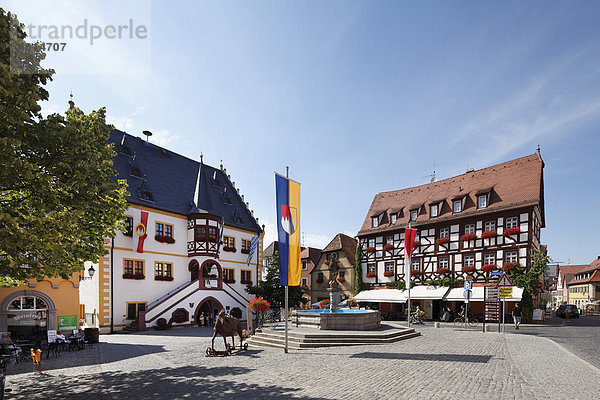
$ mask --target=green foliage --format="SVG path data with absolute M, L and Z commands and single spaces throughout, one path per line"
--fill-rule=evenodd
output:
M 399 290 L 405 290 L 406 288 L 406 284 L 404 280 L 399 280 L 386 284 L 393 287 Z
M 356 295 L 360 292 L 364 290 L 368 289 L 369 285 L 364 283 L 362 279 L 362 269 L 361 265 L 362 251 L 362 246 L 359 242 L 356 247 L 355 258 L 355 276 L 354 295 Z
M 547 255 L 539 251 L 534 254 L 530 268 L 527 271 L 522 268 L 515 268 L 508 273 L 510 279 L 513 284 L 518 287 L 523 288 L 523 292 L 521 304 L 523 311 L 524 320 L 529 321 L 533 313 L 533 300 L 532 295 L 537 288 L 540 281 L 540 277 L 547 265 L 549 258 Z
M 45 58 L 40 45 L 26 43 L 23 28 L 14 15 L 0 9 L 0 116 L 0 261 L 0 276 L 20 280 L 31 278 L 41 279 L 46 276 L 67 278 L 83 268 L 83 260 L 97 261 L 98 257 L 105 254 L 104 238 L 112 235 L 126 208 L 126 182 L 115 182 L 116 171 L 112 168 L 113 150 L 107 141 L 110 128 L 105 122 L 105 110 L 101 109 L 86 115 L 79 109 L 68 110 L 65 117 L 57 114 L 41 117 L 39 102 L 48 99 L 48 93 L 43 87 L 51 78 L 54 71 L 40 68 L 40 61 Z
M 273 258 L 267 267 L 267 274 L 265 280 L 260 282 L 255 286 L 249 285 L 244 289 L 248 293 L 267 300 L 271 304 L 271 308 L 285 307 L 285 287 L 280 285 L 279 276 L 279 256 L 278 251 L 275 251 Z M 303 292 L 300 286 L 289 286 L 288 291 L 288 301 L 290 308 L 299 305 L 307 301 L 305 298 L 303 301 Z

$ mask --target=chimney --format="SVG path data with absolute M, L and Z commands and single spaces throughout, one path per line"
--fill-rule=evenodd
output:
M 474 168 L 468 168 L 466 171 L 466 173 L 470 173 L 474 172 Z

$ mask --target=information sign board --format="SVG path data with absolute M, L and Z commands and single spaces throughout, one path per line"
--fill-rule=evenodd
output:
M 497 322 L 499 321 L 499 317 L 500 313 L 499 311 L 500 307 L 498 302 L 486 302 L 485 305 L 485 319 L 486 321 Z
M 498 302 L 499 300 L 499 287 L 488 286 L 484 288 L 484 300 L 487 302 Z
M 499 298 L 502 299 L 508 299 L 513 297 L 513 288 L 512 286 L 510 287 L 500 287 L 499 290 Z

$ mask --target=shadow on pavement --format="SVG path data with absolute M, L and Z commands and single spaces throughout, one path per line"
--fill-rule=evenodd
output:
M 418 360 L 431 361 L 445 361 L 454 362 L 477 363 L 487 363 L 493 357 L 490 355 L 478 355 L 456 354 L 424 354 L 402 353 L 390 353 L 368 352 L 351 355 L 350 358 L 386 359 Z
M 241 383 L 236 382 L 236 376 L 253 371 L 252 369 L 237 367 L 179 367 L 126 372 L 107 372 L 96 375 L 66 376 L 47 374 L 35 378 L 35 385 L 30 376 L 8 382 L 7 386 L 13 390 L 10 399 L 68 399 L 72 400 L 134 399 L 156 400 L 173 399 L 294 399 L 300 398 L 317 400 L 319 398 L 298 397 L 296 393 L 299 389 L 290 387 Z

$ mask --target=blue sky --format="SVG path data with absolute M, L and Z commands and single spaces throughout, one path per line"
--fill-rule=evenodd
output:
M 71 89 L 77 105 L 87 111 L 106 105 L 110 122 L 136 136 L 145 128 L 154 132 L 153 141 L 195 159 L 203 152 L 205 162 L 218 167 L 220 158 L 266 229 L 267 241 L 275 238 L 274 171 L 284 172 L 289 164 L 290 177 L 302 183 L 302 227 L 307 245 L 324 246 L 338 232 L 356 235 L 375 193 L 427 183 L 434 167 L 439 180 L 535 152 L 539 143 L 545 163 L 546 227 L 541 234 L 553 260 L 574 264 L 588 264 L 600 255 L 599 117 L 600 112 L 600 1 L 466 2 L 335 1 L 87 2 L 57 1 L 41 13 L 39 2 L 19 1 L 7 5 L 25 23 L 78 23 L 86 17 L 106 24 L 130 17 L 148 24 L 149 35 L 141 47 L 122 42 L 99 43 L 82 52 L 52 56 L 58 73 L 48 88 L 52 97 L 44 106 L 45 112 L 64 111 Z

